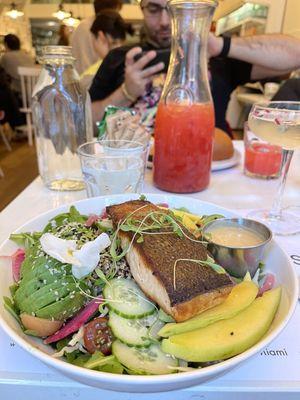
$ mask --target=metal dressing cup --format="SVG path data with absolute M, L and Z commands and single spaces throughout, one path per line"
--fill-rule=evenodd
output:
M 205 225 L 202 232 L 203 236 L 208 242 L 208 250 L 212 255 L 216 263 L 220 265 L 231 275 L 237 278 L 243 278 L 248 271 L 253 278 L 259 266 L 259 263 L 263 260 L 263 256 L 266 246 L 272 240 L 272 233 L 268 227 L 261 223 L 250 219 L 240 218 L 226 218 L 213 221 Z M 239 227 L 255 233 L 261 238 L 261 242 L 257 245 L 241 246 L 237 246 L 233 243 L 230 245 L 221 244 L 220 241 L 213 241 L 211 232 L 218 227 Z

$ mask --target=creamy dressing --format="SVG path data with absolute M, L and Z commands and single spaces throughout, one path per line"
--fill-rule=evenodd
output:
M 244 247 L 257 246 L 265 241 L 262 235 L 252 230 L 242 226 L 226 225 L 228 226 L 221 226 L 213 227 L 209 232 L 211 241 L 217 244 L 226 246 L 231 247 Z

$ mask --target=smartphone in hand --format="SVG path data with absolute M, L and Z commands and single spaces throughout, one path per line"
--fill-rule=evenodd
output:
M 159 50 L 152 49 L 156 51 L 156 57 L 149 62 L 144 68 L 145 69 L 155 65 L 163 61 L 164 65 L 164 69 L 158 72 L 162 72 L 166 73 L 168 69 L 170 56 L 170 49 L 157 49 Z M 149 51 L 142 51 L 135 56 L 134 59 L 135 62 L 139 60 L 142 56 L 146 55 Z

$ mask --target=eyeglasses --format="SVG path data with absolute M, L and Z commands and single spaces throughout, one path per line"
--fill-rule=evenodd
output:
M 157 18 L 161 17 L 163 10 L 165 10 L 168 14 L 170 11 L 168 5 L 164 6 L 164 7 L 158 4 L 152 3 L 147 4 L 149 5 L 143 6 L 141 7 L 147 17 Z

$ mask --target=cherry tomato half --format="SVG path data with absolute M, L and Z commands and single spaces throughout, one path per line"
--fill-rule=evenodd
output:
M 97 317 L 88 323 L 84 328 L 84 344 L 88 352 L 91 354 L 98 350 L 102 352 L 105 356 L 111 354 L 112 337 L 112 333 L 110 329 L 107 324 L 109 319 L 102 317 Z

